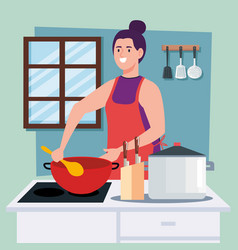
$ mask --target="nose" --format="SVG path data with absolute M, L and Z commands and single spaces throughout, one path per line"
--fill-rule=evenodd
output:
M 125 50 L 122 48 L 121 47 L 120 57 L 125 57 Z

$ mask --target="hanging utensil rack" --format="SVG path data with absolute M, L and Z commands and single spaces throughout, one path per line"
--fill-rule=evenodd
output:
M 168 46 L 169 51 L 179 51 L 179 47 L 182 46 L 183 51 L 193 51 L 193 47 L 196 46 L 196 51 L 199 51 L 200 47 L 199 45 L 162 45 L 162 51 L 166 51 L 166 47 Z

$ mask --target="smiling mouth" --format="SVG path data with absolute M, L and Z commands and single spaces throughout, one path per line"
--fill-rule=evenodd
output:
M 124 58 L 120 58 L 120 62 L 123 63 L 125 63 L 127 59 L 125 56 Z

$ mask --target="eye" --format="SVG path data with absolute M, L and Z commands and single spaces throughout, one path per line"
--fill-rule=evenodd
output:
M 128 52 L 130 52 L 130 49 L 128 49 Z
M 118 52 L 120 52 L 120 49 L 117 49 Z

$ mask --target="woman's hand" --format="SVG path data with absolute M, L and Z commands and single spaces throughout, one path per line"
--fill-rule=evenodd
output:
M 53 160 L 53 161 L 58 162 L 63 159 L 64 155 L 63 154 L 63 150 L 60 148 L 56 149 L 56 150 L 52 152 L 51 156 Z
M 109 149 L 104 149 L 105 153 L 106 151 L 107 153 L 98 158 L 102 158 L 110 161 L 113 162 L 117 160 L 121 152 L 121 149 L 119 148 L 113 148 Z

